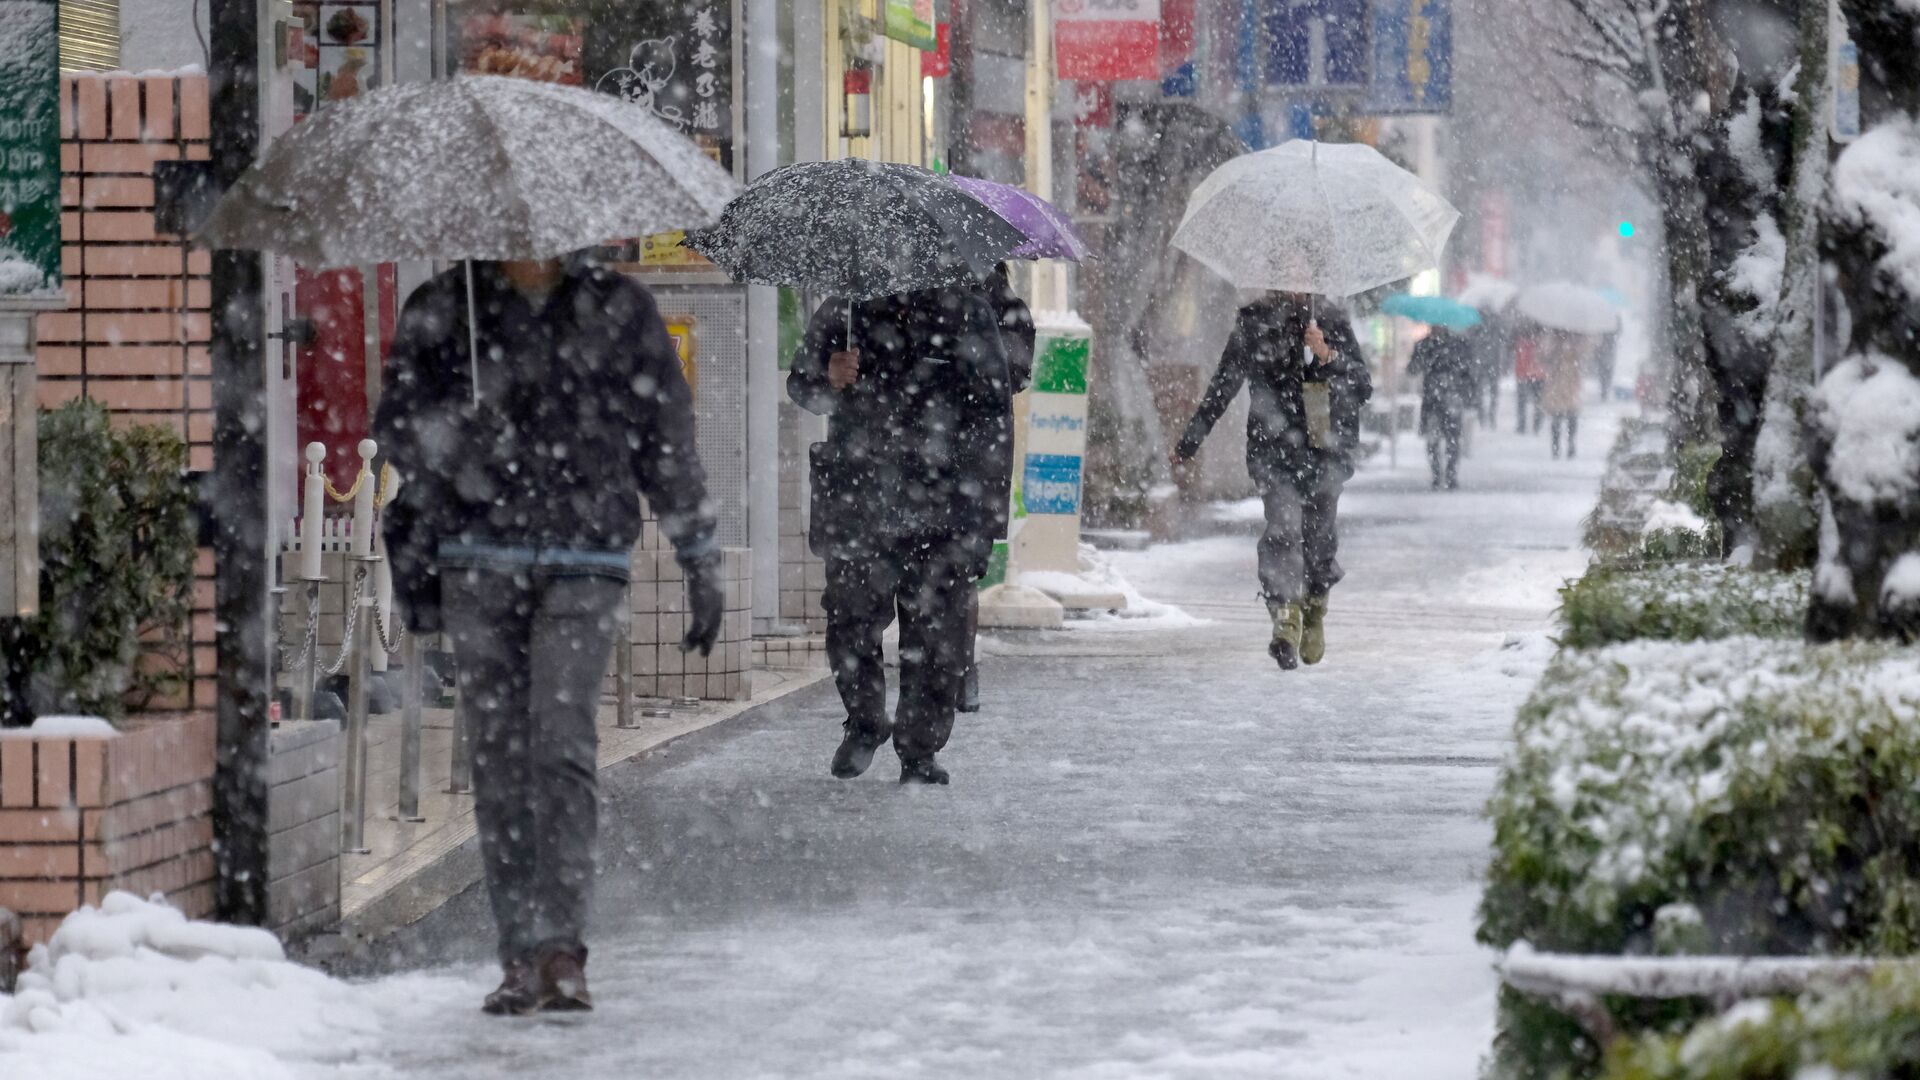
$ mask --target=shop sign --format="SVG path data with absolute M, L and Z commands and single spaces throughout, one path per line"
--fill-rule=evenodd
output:
M 698 319 L 690 314 L 663 314 L 663 320 L 688 386 L 697 400 L 698 386 L 697 340 L 695 335 Z
M 934 0 L 885 0 L 885 35 L 917 49 L 932 50 L 938 47 L 935 25 Z
M 1060 79 L 1101 82 L 1123 80 L 1160 78 L 1159 43 L 1161 12 L 1160 0 L 1053 0 L 1055 62 Z
M 52 0 L 0 0 L 0 295 L 42 294 L 60 289 L 59 108 L 57 6 Z
M 1369 0 L 1294 0 L 1267 6 L 1265 24 L 1269 49 L 1267 61 L 1267 82 L 1275 86 L 1299 89 L 1364 89 L 1369 85 L 1371 64 Z
M 1022 489 L 1024 508 L 1029 515 L 1050 514 L 1070 515 L 1079 513 L 1082 459 L 1079 455 L 1027 454 Z
M 1447 113 L 1451 110 L 1452 42 L 1451 0 L 1374 0 L 1374 65 L 1368 109 L 1373 114 Z

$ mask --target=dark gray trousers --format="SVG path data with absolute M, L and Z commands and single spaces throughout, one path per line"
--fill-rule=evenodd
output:
M 613 577 L 532 569 L 448 569 L 441 571 L 447 631 L 457 660 L 461 709 L 474 739 L 473 772 L 475 812 L 490 900 L 499 935 L 499 954 L 503 963 L 529 958 L 542 947 L 581 948 L 591 900 L 597 820 L 597 706 L 619 619 L 624 584 Z
M 1285 479 L 1263 485 L 1261 491 L 1267 525 L 1258 545 L 1258 568 L 1264 599 L 1281 603 L 1294 603 L 1326 595 L 1344 574 L 1338 562 L 1337 508 L 1344 482 L 1327 470 L 1310 484 L 1296 484 Z
M 957 697 L 970 656 L 968 594 L 972 587 L 942 542 L 922 543 L 903 539 L 865 558 L 828 558 L 823 606 L 827 617 L 826 651 L 849 721 L 860 731 L 876 734 L 886 729 L 886 683 L 881 635 L 899 613 L 900 687 L 892 735 L 896 752 L 904 759 L 931 756 L 945 746 L 953 727 Z

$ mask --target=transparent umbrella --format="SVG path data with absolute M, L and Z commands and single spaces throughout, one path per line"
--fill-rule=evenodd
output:
M 608 241 L 710 224 L 739 188 L 730 175 L 691 142 L 634 104 L 583 89 L 498 76 L 465 76 L 448 81 L 401 83 L 328 106 L 292 129 L 228 191 L 195 238 L 205 247 L 281 251 L 314 268 L 414 259 L 467 260 L 471 304 L 471 259 L 541 259 Z
M 1243 155 L 1221 165 L 1194 189 L 1172 244 L 1238 287 L 1346 297 L 1436 267 L 1459 212 L 1421 180 L 1364 144 L 1327 144 L 1296 140 L 1268 150 Z

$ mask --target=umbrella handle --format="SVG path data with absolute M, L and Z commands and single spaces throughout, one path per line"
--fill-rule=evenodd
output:
M 465 282 L 467 296 L 469 335 L 470 386 L 473 405 L 478 408 L 480 401 L 479 396 L 477 355 L 478 351 L 477 308 L 474 279 L 473 260 L 470 258 L 465 261 Z

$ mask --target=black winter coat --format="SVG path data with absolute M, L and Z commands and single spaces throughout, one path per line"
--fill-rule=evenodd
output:
M 1306 491 L 1319 484 L 1330 469 L 1342 481 L 1352 473 L 1352 452 L 1359 442 L 1362 409 L 1371 396 L 1370 374 L 1349 321 L 1337 311 L 1322 309 L 1316 319 L 1333 354 L 1328 362 L 1309 361 L 1304 338 L 1309 312 L 1282 298 L 1269 296 L 1244 306 L 1201 403 L 1177 446 L 1182 458 L 1193 456 L 1244 383 L 1251 394 L 1246 455 L 1249 473 L 1259 487 L 1287 481 Z M 1309 426 L 1308 398 L 1326 393 L 1329 427 L 1321 446 L 1314 445 Z
M 1437 433 L 1442 424 L 1457 423 L 1461 412 L 1474 396 L 1476 383 L 1474 350 L 1470 341 L 1458 335 L 1434 333 L 1414 346 L 1406 374 L 1422 378 L 1421 430 L 1423 434 Z
M 1013 288 L 1005 263 L 999 265 L 987 284 L 1002 333 L 1007 354 L 1011 391 L 1016 394 L 1027 389 L 1032 379 L 1036 332 L 1029 307 Z
M 435 276 L 411 295 L 399 320 L 373 433 L 404 481 L 383 515 L 383 528 L 396 589 L 415 629 L 429 632 L 438 626 L 437 548 L 447 542 L 554 553 L 628 554 L 641 535 L 643 493 L 684 566 L 713 556 L 716 526 L 697 449 L 691 395 L 670 339 L 650 293 L 621 274 L 583 264 L 571 266 L 539 311 L 489 263 L 476 263 L 474 278 L 480 324 L 479 405 L 474 404 L 469 375 L 468 305 L 462 269 Z
M 857 558 L 904 538 L 942 542 L 974 577 L 983 572 L 994 541 L 1005 534 L 1012 470 L 1011 389 L 1006 350 L 991 293 L 983 287 L 949 287 L 884 297 L 854 304 L 853 344 L 860 352 L 859 379 L 845 391 L 834 391 L 828 379 L 829 356 L 847 348 L 847 300 L 830 300 L 817 310 L 789 372 L 788 393 L 799 406 L 829 417 L 827 440 L 812 447 L 811 548 L 822 557 Z

